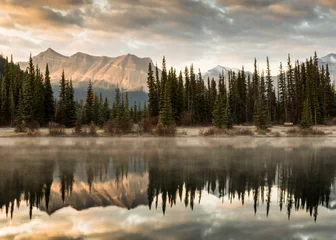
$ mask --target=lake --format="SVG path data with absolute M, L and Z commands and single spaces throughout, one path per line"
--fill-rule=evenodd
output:
M 209 239 L 336 239 L 336 192 L 335 187 L 336 165 L 336 138 L 267 138 L 236 137 L 232 138 L 54 138 L 0 138 L 0 238 L 9 239 Z

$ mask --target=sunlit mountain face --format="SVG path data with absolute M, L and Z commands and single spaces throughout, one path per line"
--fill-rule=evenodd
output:
M 286 227 L 301 226 L 298 231 L 303 234 L 311 234 L 311 223 L 316 222 L 315 228 L 328 231 L 330 218 L 336 216 L 334 211 L 336 196 L 335 192 L 336 156 L 333 139 L 305 139 L 304 143 L 296 139 L 269 143 L 266 139 L 238 138 L 234 139 L 119 139 L 115 140 L 79 139 L 56 139 L 2 140 L 0 150 L 1 159 L 0 170 L 0 204 L 2 208 L 0 215 L 0 237 L 9 236 L 26 236 L 40 238 L 44 233 L 48 237 L 64 236 L 79 237 L 98 233 L 90 232 L 93 222 L 100 225 L 103 238 L 115 230 L 103 227 L 106 223 L 116 222 L 116 230 L 121 237 L 129 236 L 131 229 L 125 228 L 125 224 L 132 224 L 132 231 L 141 231 L 142 226 L 151 227 L 153 231 L 173 231 L 177 237 L 183 229 L 176 226 L 176 221 L 182 225 L 191 227 L 183 230 L 186 235 L 192 237 L 194 226 L 201 226 L 205 233 L 216 238 L 220 236 L 221 226 L 232 230 L 230 224 L 245 224 L 247 220 L 250 227 L 262 224 L 271 229 L 283 224 L 280 231 L 286 231 Z M 209 218 L 216 222 L 217 227 L 209 232 Z M 63 221 L 68 223 L 63 232 L 55 231 Z M 155 219 L 163 223 L 159 226 L 149 224 Z M 263 233 L 275 237 L 277 232 Z M 83 223 L 86 230 L 77 228 Z M 297 234 L 297 231 L 289 231 L 288 234 Z M 231 235 L 243 237 L 245 233 L 241 231 L 241 235 Z M 85 221 L 90 220 L 86 229 Z M 50 231 L 44 232 L 47 225 Z

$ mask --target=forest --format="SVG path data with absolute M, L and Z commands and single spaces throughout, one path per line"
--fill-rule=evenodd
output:
M 119 129 L 124 132 L 131 131 L 134 123 L 141 123 L 146 129 L 158 125 L 165 127 L 176 126 L 208 126 L 212 125 L 218 128 L 231 128 L 235 125 L 255 125 L 259 128 L 266 128 L 276 124 L 291 123 L 306 128 L 315 125 L 329 123 L 336 115 L 336 97 L 335 88 L 331 80 L 328 66 L 319 67 L 316 53 L 304 62 L 295 61 L 293 65 L 289 54 L 286 66 L 280 63 L 277 83 L 273 83 L 268 56 L 266 70 L 259 71 L 256 58 L 253 73 L 245 72 L 244 67 L 238 72 L 231 71 L 226 75 L 220 74 L 217 81 L 213 79 L 203 79 L 200 69 L 196 75 L 193 65 L 177 74 L 176 69 L 172 67 L 167 69 L 165 56 L 163 58 L 161 71 L 150 63 L 148 69 L 148 103 L 141 105 L 135 102 L 130 105 L 127 92 L 123 92 L 117 87 L 114 101 L 110 104 L 107 98 L 95 92 L 90 81 L 87 90 L 86 100 L 75 99 L 73 83 L 65 78 L 64 71 L 59 82 L 59 96 L 55 99 L 51 84 L 49 68 L 46 64 L 44 74 L 39 67 L 34 65 L 31 55 L 29 61 L 29 65 L 25 71 L 20 70 L 20 66 L 14 63 L 13 59 L 0 57 L 0 120 L 1 126 L 15 126 L 20 130 L 23 123 L 30 129 L 35 129 L 53 123 L 68 127 L 77 127 L 83 124 L 92 124 L 110 129 Z
M 336 101 L 335 88 L 332 84 L 328 67 L 318 67 L 318 59 L 316 54 L 300 64 L 297 60 L 293 65 L 289 54 L 286 68 L 280 63 L 277 85 L 273 84 L 269 61 L 267 57 L 267 70 L 258 71 L 257 59 L 254 63 L 254 72 L 249 74 L 243 69 L 237 73 L 232 71 L 228 73 L 228 79 L 225 79 L 224 73 L 219 75 L 218 85 L 215 79 L 202 79 L 201 71 L 196 75 L 193 65 L 189 68 L 185 68 L 184 73 L 180 72 L 178 76 L 174 67 L 167 70 L 165 58 L 163 59 L 161 79 L 159 73 L 157 65 L 154 74 L 153 67 L 149 64 L 148 76 L 149 98 L 148 110 L 150 117 L 157 118 L 159 122 L 165 125 L 173 124 L 184 125 L 213 125 L 219 128 L 232 128 L 233 124 L 254 124 L 259 128 L 265 128 L 274 124 L 292 123 L 305 128 L 319 124 L 325 124 L 336 115 Z

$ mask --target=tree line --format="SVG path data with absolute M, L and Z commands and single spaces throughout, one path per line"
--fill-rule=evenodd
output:
M 89 83 L 87 94 L 85 101 L 77 101 L 74 96 L 74 89 L 72 80 L 67 80 L 63 70 L 59 84 L 59 97 L 55 99 L 51 83 L 49 68 L 48 64 L 46 65 L 44 75 L 38 66 L 34 66 L 31 55 L 29 61 L 26 71 L 22 71 L 19 65 L 14 63 L 12 56 L 11 59 L 0 57 L 0 126 L 20 126 L 24 121 L 28 128 L 35 128 L 48 125 L 51 121 L 67 127 L 73 127 L 77 124 L 89 124 L 92 122 L 97 125 L 102 126 L 108 121 L 112 119 L 116 119 L 127 122 L 139 122 L 146 114 L 147 107 L 135 102 L 133 106 L 129 106 L 127 93 L 122 93 L 118 87 L 116 90 L 116 96 L 111 109 L 106 96 L 103 100 L 102 94 L 98 94 L 94 92 L 91 81 Z
M 163 125 L 175 124 L 184 125 L 207 125 L 212 124 L 219 128 L 225 127 L 230 128 L 235 124 L 254 124 L 261 129 L 274 124 L 290 123 L 299 124 L 303 127 L 325 123 L 336 115 L 336 100 L 335 87 L 331 81 L 328 65 L 319 67 L 316 53 L 304 62 L 295 61 L 293 65 L 289 54 L 286 68 L 280 63 L 277 87 L 273 81 L 268 56 L 266 70 L 259 71 L 256 58 L 254 62 L 254 70 L 252 74 L 245 71 L 243 66 L 239 72 L 229 71 L 225 80 L 224 72 L 219 74 L 218 85 L 215 79 L 203 79 L 201 72 L 195 73 L 194 66 L 186 67 L 183 74 L 181 70 L 178 75 L 173 67 L 167 70 L 165 56 L 163 59 L 161 77 L 158 67 L 149 63 L 148 75 L 149 101 L 148 106 L 149 116 Z
M 47 64 L 43 75 L 38 65 L 34 66 L 31 55 L 26 71 L 22 71 L 19 66 L 13 62 L 13 58 L 0 58 L 0 125 L 5 126 L 16 126 L 24 122 L 33 125 L 46 125 L 50 122 L 55 122 L 68 127 L 73 127 L 79 124 L 88 124 L 93 123 L 100 126 L 111 120 L 130 126 L 134 123 L 148 121 L 155 125 L 159 123 L 165 126 L 174 125 L 213 125 L 219 128 L 230 128 L 235 124 L 254 124 L 260 128 L 264 128 L 273 124 L 280 124 L 288 122 L 306 127 L 313 125 L 326 123 L 336 115 L 336 100 L 335 87 L 331 81 L 328 65 L 319 67 L 316 53 L 304 62 L 295 61 L 293 65 L 289 54 L 286 68 L 280 63 L 277 85 L 273 82 L 268 57 L 266 70 L 259 71 L 256 58 L 253 73 L 246 72 L 243 67 L 239 72 L 229 71 L 227 75 L 223 73 L 219 75 L 218 81 L 209 78 L 204 81 L 200 69 L 196 75 L 193 65 L 178 74 L 174 68 L 167 69 L 165 57 L 162 63 L 162 71 L 156 66 L 149 64 L 147 81 L 148 87 L 148 104 L 141 105 L 136 102 L 130 106 L 127 93 L 123 93 L 117 86 L 114 102 L 111 107 L 106 97 L 94 92 L 91 80 L 88 86 L 86 100 L 76 102 L 72 80 L 67 80 L 63 71 L 59 85 L 59 97 L 55 99 L 51 85 L 49 68 Z

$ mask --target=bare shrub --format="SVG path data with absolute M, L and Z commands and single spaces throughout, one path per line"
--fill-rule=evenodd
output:
M 175 136 L 176 134 L 176 125 L 174 124 L 168 125 L 164 125 L 161 123 L 157 124 L 157 125 L 155 129 L 155 133 L 159 135 L 160 136 Z
M 271 136 L 276 137 L 281 137 L 281 134 L 279 132 L 275 132 L 271 134 L 273 135 Z
M 146 117 L 139 125 L 143 132 L 148 133 L 152 133 L 154 130 L 157 124 L 158 120 L 158 118 L 156 117 L 152 118 L 154 117 Z
M 325 135 L 325 132 L 322 131 L 318 129 L 314 128 L 300 129 L 302 128 L 292 128 L 287 130 L 287 134 L 291 135 L 292 136 L 318 136 Z
M 257 134 L 261 135 L 265 135 L 270 132 L 270 130 L 266 128 L 260 129 L 262 128 L 257 128 L 257 132 L 256 130 Z
M 89 131 L 90 135 L 97 135 L 97 130 L 96 126 L 92 120 L 89 127 Z
M 17 133 L 23 133 L 27 132 L 27 129 L 26 124 L 24 120 L 21 121 L 16 124 L 15 131 Z
M 232 130 L 234 130 L 234 134 L 236 135 L 245 136 L 252 136 L 254 135 L 252 130 L 245 128 L 239 128 L 235 129 Z
M 205 136 L 234 136 L 238 135 L 243 136 L 249 136 L 253 135 L 253 132 L 249 129 L 244 128 L 230 129 L 223 128 L 209 127 L 211 128 L 201 129 L 200 131 L 200 135 Z
M 81 134 L 83 130 L 82 127 L 82 125 L 80 121 L 77 121 L 75 126 L 74 129 L 74 133 L 77 134 Z
M 132 122 L 128 121 L 116 120 L 111 120 L 113 121 L 108 121 L 105 125 L 105 132 L 111 135 L 118 135 L 128 133 L 130 133 L 132 130 L 133 125 Z
M 54 122 L 49 122 L 48 126 L 49 130 L 49 135 L 51 136 L 55 136 L 64 135 L 65 133 L 65 126 Z
M 40 137 L 41 136 L 41 132 L 38 130 L 28 130 L 26 134 L 26 136 L 33 137 Z

